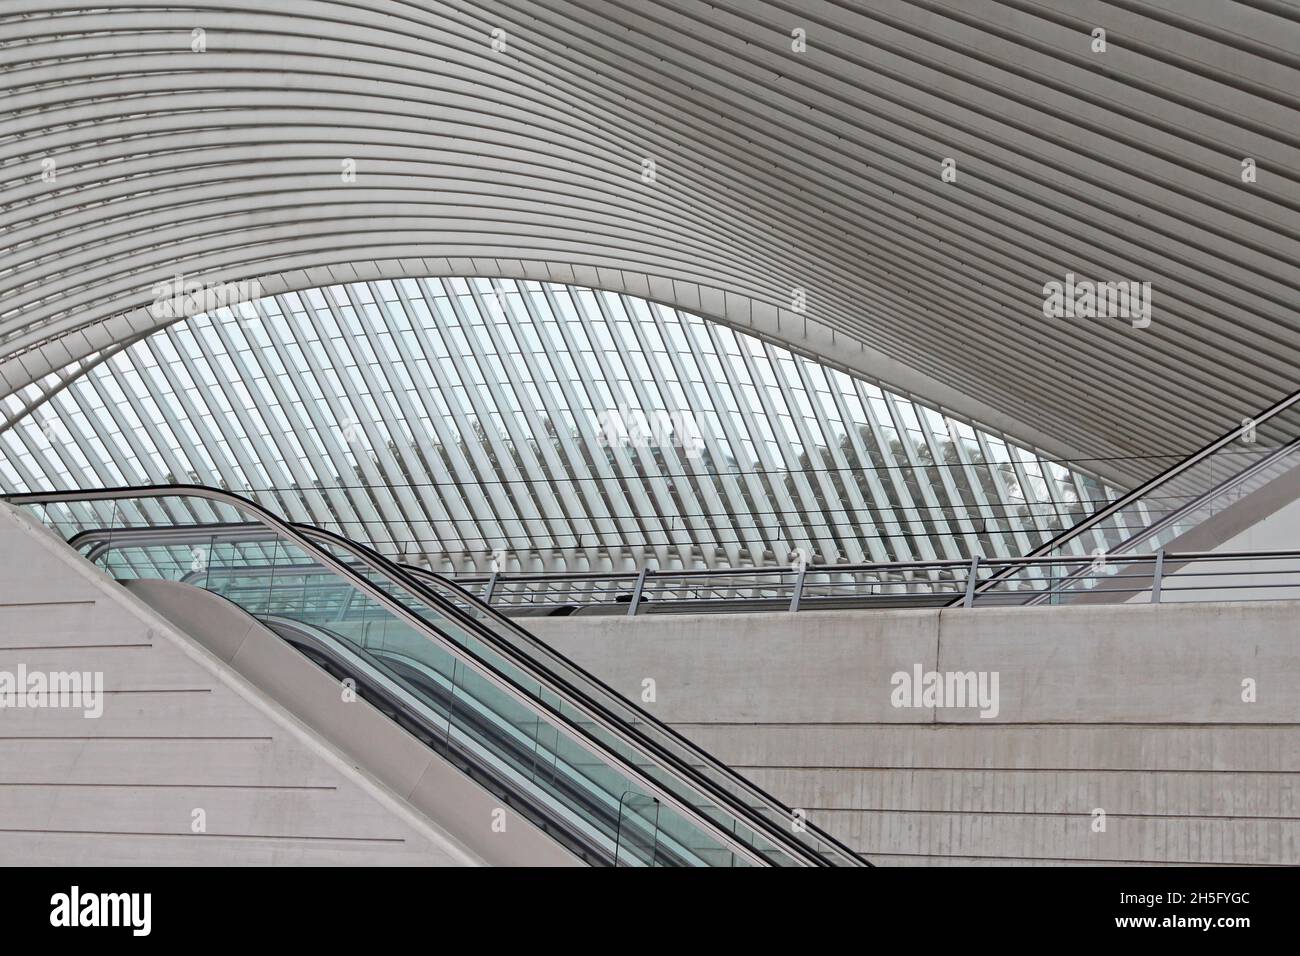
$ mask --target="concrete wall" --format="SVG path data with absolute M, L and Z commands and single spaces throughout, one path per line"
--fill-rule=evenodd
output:
M 418 812 L 207 650 L 134 596 L 77 557 L 60 542 L 0 504 L 0 672 L 102 671 L 105 691 L 102 717 L 87 718 L 81 709 L 0 709 L 0 865 L 151 864 L 470 865 L 484 862 L 485 854 Z M 206 833 L 191 832 L 194 809 L 206 812 Z
M 1300 852 L 1300 604 L 1281 603 L 823 612 L 780 614 L 545 619 L 527 622 L 536 633 L 638 701 L 646 679 L 655 681 L 656 700 L 646 707 L 877 862 L 889 864 L 994 863 L 1103 863 L 1298 864 Z M 924 670 L 998 672 L 999 712 L 987 720 L 972 709 L 893 707 L 891 676 L 920 664 Z M 1242 701 L 1242 680 L 1257 681 L 1257 701 Z M 1105 810 L 1105 832 L 1094 831 L 1096 809 Z

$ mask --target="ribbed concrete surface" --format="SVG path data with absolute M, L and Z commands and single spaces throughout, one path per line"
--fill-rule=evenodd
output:
M 648 709 L 875 861 L 890 864 L 1300 864 L 1300 649 L 1295 642 L 1296 603 L 1271 603 L 994 609 L 565 619 L 529 621 L 530 629 L 639 701 L 646 678 L 655 680 L 655 700 Z M 924 670 L 998 672 L 1000 712 L 988 720 L 967 709 L 892 707 L 891 676 L 920 664 Z M 1242 701 L 1242 679 L 1256 680 L 1256 701 Z M 1105 812 L 1105 831 L 1093 829 L 1098 808 Z
M 1179 454 L 1294 388 L 1300 353 L 1295 304 L 1300 282 L 1300 110 L 1300 12 L 1282 0 L 1227 4 L 1214 0 L 873 0 L 866 2 L 506 0 L 490 3 L 303 0 L 142 0 L 110 13 L 49 0 L 19 0 L 0 13 L 0 81 L 8 107 L 0 128 L 0 167 L 7 182 L 0 220 L 8 247 L 0 273 L 0 392 L 156 323 L 144 312 L 154 284 L 178 272 L 215 281 L 263 277 L 266 292 L 394 273 L 535 276 L 629 291 L 743 325 L 842 362 L 1053 451 L 1074 455 Z M 1153 324 L 1043 319 L 1042 286 L 1066 275 L 1153 283 Z M 1093 29 L 1107 30 L 1107 52 L 1091 51 Z M 1256 161 L 1258 181 L 1242 183 L 1242 159 Z M 957 182 L 940 181 L 943 160 L 956 160 Z M 807 314 L 792 311 L 794 288 L 806 290 Z M 792 51 L 793 29 L 806 30 L 807 50 Z M 191 52 L 194 29 L 205 30 L 206 52 Z M 343 182 L 344 160 L 356 161 L 356 181 Z

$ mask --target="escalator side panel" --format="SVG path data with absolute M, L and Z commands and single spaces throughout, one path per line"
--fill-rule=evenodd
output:
M 129 581 L 128 589 L 281 704 L 358 766 L 484 862 L 493 865 L 536 866 L 580 866 L 579 859 L 517 813 L 507 815 L 505 834 L 492 830 L 493 813 L 502 801 L 472 781 L 365 700 L 344 700 L 339 683 L 246 612 L 215 594 L 188 584 L 158 580 Z

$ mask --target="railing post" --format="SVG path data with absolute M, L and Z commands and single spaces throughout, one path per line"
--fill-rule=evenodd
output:
M 790 612 L 798 612 L 807 570 L 807 564 L 801 561 L 789 609 Z
M 499 572 L 493 571 L 490 576 L 485 589 L 482 600 L 485 605 L 491 606 L 498 580 Z
M 629 605 L 628 616 L 636 616 L 643 593 L 645 582 L 649 572 L 649 567 L 643 567 L 638 575 L 630 603 Z
M 1046 568 L 1048 584 L 1049 604 L 1056 605 L 1060 603 L 1060 595 L 1056 588 L 1056 574 L 1057 566 L 1049 561 Z M 1063 565 L 1061 568 L 1063 581 L 1068 573 Z M 1049 552 L 1048 558 L 1052 557 Z
M 969 608 L 973 606 L 974 596 L 980 559 L 978 554 L 973 554 L 971 560 L 963 603 L 963 607 Z
M 1165 552 L 1163 548 L 1156 551 L 1151 597 L 1151 603 L 1158 604 L 1161 602 L 1161 590 L 1163 574 Z

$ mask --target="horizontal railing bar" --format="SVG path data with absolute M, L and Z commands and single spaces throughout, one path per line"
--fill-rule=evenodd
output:
M 1232 571 L 1202 571 L 1180 570 L 1168 573 L 1167 578 L 1172 579 L 1193 577 L 1212 578 L 1288 574 L 1300 574 L 1300 568 L 1291 568 L 1289 569 L 1259 569 Z
M 1300 588 L 1300 581 L 1293 584 L 1275 584 L 1271 583 L 1251 584 L 1230 584 L 1219 587 L 1209 587 L 1201 586 L 1183 587 L 1175 586 L 1171 587 L 1165 586 L 1163 590 L 1177 591 L 1235 590 L 1258 589 L 1276 589 L 1282 587 L 1293 587 Z
M 1121 581 L 1150 579 L 1158 557 L 1153 554 L 1132 554 L 1112 561 L 1117 570 L 1089 570 L 1095 558 L 1085 555 L 982 559 L 977 594 L 1003 600 L 1012 597 L 1041 602 L 1058 593 L 1061 597 L 1144 592 L 1150 588 L 1116 587 Z M 931 560 L 848 565 L 813 565 L 805 569 L 801 601 L 805 606 L 852 601 L 882 604 L 899 601 L 958 596 L 966 586 L 967 561 Z M 751 607 L 788 602 L 798 582 L 798 568 L 773 568 L 648 570 L 643 599 L 660 605 L 725 607 L 729 603 Z M 499 572 L 494 605 L 519 610 L 573 607 L 623 607 L 640 572 Z M 1164 555 L 1167 565 L 1178 568 L 1168 576 L 1168 592 L 1288 588 L 1287 575 L 1300 573 L 1300 566 L 1199 569 L 1200 564 L 1266 563 L 1300 559 L 1300 549 L 1232 552 L 1203 551 Z M 231 541 L 249 540 L 249 525 L 197 522 L 181 526 L 116 530 L 117 543 L 143 550 L 168 547 L 167 537 L 184 540 L 211 535 Z M 488 576 L 452 577 L 459 586 L 487 584 Z M 77 536 L 79 540 L 96 540 L 114 532 L 110 529 L 93 529 Z M 150 558 L 157 567 L 166 567 L 173 560 L 164 554 Z M 1265 577 L 1262 583 L 1243 585 L 1233 579 L 1243 577 Z M 219 564 L 208 570 L 226 572 Z

